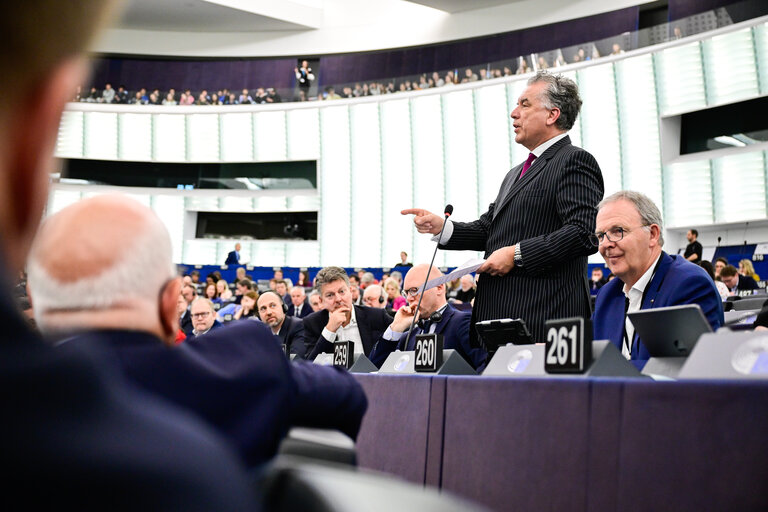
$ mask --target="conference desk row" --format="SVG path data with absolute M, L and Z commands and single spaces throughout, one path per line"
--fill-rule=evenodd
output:
M 368 396 L 369 406 L 357 443 L 359 466 L 386 472 L 416 483 L 438 487 L 500 511 L 519 510 L 629 511 L 668 510 L 768 510 L 768 381 L 722 381 L 714 380 L 663 382 L 640 379 L 588 378 L 516 378 L 463 376 L 355 374 Z

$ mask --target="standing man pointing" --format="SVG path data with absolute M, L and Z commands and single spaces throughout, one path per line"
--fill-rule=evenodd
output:
M 567 133 L 573 126 L 581 106 L 577 85 L 571 79 L 541 71 L 530 79 L 511 115 L 515 132 L 515 141 L 530 150 L 529 159 L 510 170 L 502 182 L 498 196 L 479 219 L 469 223 L 448 221 L 440 242 L 442 249 L 484 251 L 486 260 L 482 267 L 473 312 L 473 322 L 501 318 L 523 318 L 537 341 L 545 341 L 544 320 L 574 316 L 590 317 L 589 291 L 587 284 L 587 256 L 598 250 L 589 240 L 595 228 L 596 206 L 603 196 L 603 179 L 598 164 L 591 154 L 571 144 Z M 444 223 L 441 217 L 423 209 L 407 209 L 400 213 L 415 215 L 414 222 L 419 232 L 437 235 Z

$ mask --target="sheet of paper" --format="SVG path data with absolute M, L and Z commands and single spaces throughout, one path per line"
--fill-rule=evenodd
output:
M 486 261 L 483 259 L 469 259 L 450 273 L 431 280 L 426 283 L 424 290 L 428 290 L 435 287 L 474 272 Z

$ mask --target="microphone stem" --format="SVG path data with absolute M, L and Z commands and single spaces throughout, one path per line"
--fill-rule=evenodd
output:
M 443 224 L 439 233 L 437 243 L 429 266 L 426 275 L 424 284 L 418 301 L 416 310 L 414 313 L 412 322 L 402 350 L 407 350 L 409 343 L 416 321 L 425 290 L 433 265 L 440 242 L 449 214 L 446 214 Z

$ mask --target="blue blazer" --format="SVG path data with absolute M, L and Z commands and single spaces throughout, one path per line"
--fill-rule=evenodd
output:
M 724 323 L 722 301 L 714 283 L 706 272 L 699 266 L 687 261 L 680 255 L 669 255 L 662 251 L 659 266 L 653 278 L 648 284 L 641 309 L 646 309 L 688 304 L 698 304 L 714 331 Z M 623 292 L 624 283 L 619 279 L 613 279 L 599 290 L 596 298 L 595 311 L 592 317 L 594 340 L 608 339 L 621 350 L 624 324 L 625 296 Z M 650 357 L 648 352 L 639 336 L 635 334 L 632 346 L 631 358 L 640 369 Z
M 305 363 L 292 363 L 285 357 L 276 338 L 267 326 L 257 320 L 233 323 L 174 347 L 164 346 L 160 340 L 148 333 L 132 331 L 98 331 L 81 334 L 67 341 L 65 345 L 110 347 L 120 368 L 128 380 L 147 391 L 160 396 L 198 415 L 229 439 L 249 466 L 259 466 L 275 456 L 279 444 L 292 425 L 337 429 L 355 438 L 367 406 L 365 394 L 355 379 L 344 370 Z
M 311 307 L 306 301 L 302 305 L 299 314 L 299 318 L 303 318 L 314 312 Z M 288 316 L 295 317 L 295 307 L 292 303 L 288 306 L 288 310 L 286 314 Z
M 471 347 L 469 336 L 471 313 L 467 311 L 460 311 L 448 304 L 439 323 L 437 324 L 434 333 L 444 335 L 444 349 L 456 349 L 460 355 L 476 370 L 484 366 L 487 354 L 484 349 Z M 388 340 L 381 338 L 377 343 L 372 352 L 370 358 L 375 365 L 380 367 L 386 359 L 397 347 L 400 341 Z M 422 333 L 420 328 L 416 327 L 415 332 L 409 341 L 407 350 L 412 351 L 415 346 L 415 336 Z M 408 330 L 404 335 L 408 336 Z
M 228 253 L 228 254 L 224 264 L 227 265 L 237 265 L 239 264 L 239 260 L 237 251 L 232 251 Z

